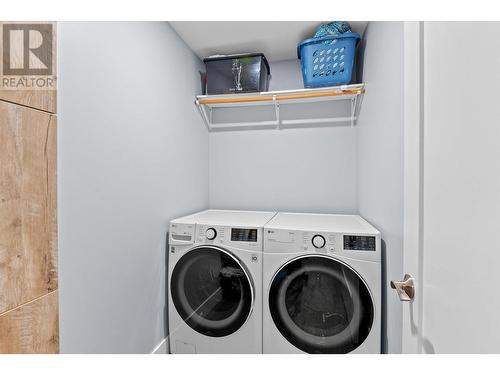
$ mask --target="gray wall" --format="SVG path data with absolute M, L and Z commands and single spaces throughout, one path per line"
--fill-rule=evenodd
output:
M 58 156 L 60 287 L 60 335 L 62 352 L 149 353 L 165 336 L 164 314 L 165 294 L 165 246 L 168 221 L 175 217 L 208 207 L 208 134 L 193 104 L 193 95 L 199 91 L 199 76 L 200 62 L 166 23 L 145 22 L 123 23 L 63 23 L 59 24 L 59 152 Z
M 353 213 L 357 212 L 356 153 L 356 129 L 345 124 L 334 127 L 275 130 L 259 130 L 210 133 L 210 207 L 218 208 L 254 209 L 303 212 L 326 212 Z M 271 63 L 270 90 L 303 88 L 299 62 L 294 60 Z M 282 114 L 286 110 L 282 106 Z
M 269 91 L 283 90 L 300 89 L 304 88 L 301 70 L 300 60 L 296 59 L 294 60 L 289 60 L 274 62 L 270 62 L 271 78 L 269 84 Z
M 366 84 L 366 93 L 357 126 L 358 134 L 357 146 L 358 154 L 358 212 L 380 230 L 385 244 L 385 295 L 387 302 L 387 307 L 383 324 L 386 328 L 386 335 L 383 339 L 383 346 L 391 353 L 401 352 L 401 332 L 402 318 L 401 303 L 394 292 L 389 289 L 389 280 L 402 278 L 403 223 L 403 22 L 370 22 L 364 36 L 364 40 L 361 46 L 361 61 L 365 63 L 360 65 L 363 80 Z

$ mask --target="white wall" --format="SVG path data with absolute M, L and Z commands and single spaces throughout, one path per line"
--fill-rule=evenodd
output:
M 333 127 L 301 129 L 239 131 L 210 133 L 210 206 L 214 208 L 225 208 L 332 213 L 353 213 L 357 212 L 356 195 L 356 129 L 346 124 Z M 299 61 L 294 60 L 271 63 L 271 73 L 270 90 L 303 88 Z
M 360 50 L 363 63 L 359 66 L 363 81 L 366 83 L 366 92 L 357 126 L 358 134 L 357 144 L 358 166 L 357 176 L 358 188 L 357 196 L 359 213 L 380 230 L 382 234 L 385 265 L 383 285 L 387 304 L 384 313 L 383 330 L 385 334 L 383 338 L 383 347 L 390 353 L 401 353 L 401 333 L 402 317 L 401 304 L 395 292 L 389 289 L 389 280 L 402 278 L 403 222 L 403 22 L 370 22 L 365 33 Z
M 424 22 L 424 61 L 423 198 L 423 251 L 418 292 L 422 302 L 422 350 L 427 353 L 500 353 L 500 301 L 497 287 L 500 270 L 500 246 L 497 240 L 500 227 L 500 110 L 498 90 L 500 83 L 500 46 L 497 39 L 500 34 L 500 22 Z
M 199 76 L 200 62 L 165 22 L 101 23 L 80 23 L 64 22 L 59 24 L 59 84 L 58 181 L 60 280 L 60 336 L 62 352 L 149 353 L 165 336 L 165 249 L 168 221 L 175 217 L 208 207 L 208 134 L 193 104 L 193 95 L 199 91 Z

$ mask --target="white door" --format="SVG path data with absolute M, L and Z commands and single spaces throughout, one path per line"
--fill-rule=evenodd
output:
M 403 353 L 500 353 L 500 89 L 500 22 L 426 22 L 405 24 L 405 227 L 404 270 L 415 279 L 415 296 L 413 302 L 403 302 Z

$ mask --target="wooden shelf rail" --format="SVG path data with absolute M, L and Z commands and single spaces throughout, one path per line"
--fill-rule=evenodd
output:
M 279 91 L 274 91 L 250 94 L 206 95 L 198 96 L 195 102 L 202 117 L 209 131 L 224 130 L 275 128 L 280 129 L 284 126 L 299 126 L 303 125 L 316 126 L 320 124 L 331 124 L 345 122 L 350 122 L 353 127 L 361 105 L 361 100 L 365 92 L 364 84 L 355 84 L 333 87 Z M 303 119 L 282 119 L 280 115 L 280 103 L 290 101 L 286 104 L 322 102 L 333 100 L 350 100 L 350 116 L 346 117 L 344 113 L 337 116 L 322 118 L 311 117 Z M 230 123 L 213 123 L 213 109 L 223 110 L 229 107 L 251 107 L 259 105 L 273 105 L 275 110 L 275 119 L 263 121 L 241 121 Z
M 315 92 L 292 94 L 279 94 L 275 95 L 263 96 L 241 97 L 242 98 L 233 97 L 229 98 L 211 99 L 200 99 L 196 102 L 203 105 L 216 104 L 244 103 L 257 102 L 271 102 L 275 100 L 280 101 L 298 99 L 305 99 L 325 97 L 329 97 L 349 95 L 357 95 L 366 93 L 364 89 L 358 89 L 354 90 L 345 90 L 329 92 Z

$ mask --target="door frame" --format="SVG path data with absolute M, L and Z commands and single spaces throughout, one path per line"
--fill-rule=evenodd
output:
M 403 302 L 402 339 L 402 353 L 406 354 L 417 353 L 422 353 L 423 287 L 419 284 L 423 279 L 423 215 L 424 141 L 424 26 L 424 22 L 404 22 L 404 120 L 404 191 L 403 268 L 404 272 L 414 277 L 416 291 L 414 300 L 410 302 Z

